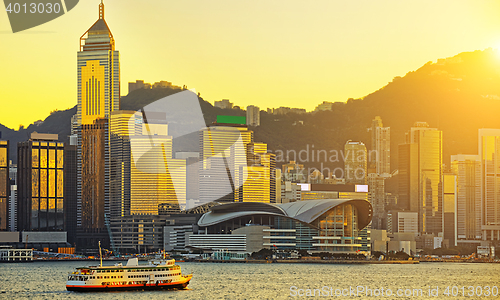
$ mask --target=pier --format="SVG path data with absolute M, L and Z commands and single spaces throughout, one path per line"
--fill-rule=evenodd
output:
M 7 248 L 9 249 L 0 249 L 0 262 L 31 262 L 33 259 L 33 250 L 31 249 L 11 249 Z

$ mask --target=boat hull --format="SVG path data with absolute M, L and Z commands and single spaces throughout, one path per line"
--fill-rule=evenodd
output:
M 80 292 L 96 292 L 119 291 L 146 290 L 158 290 L 181 289 L 185 289 L 188 285 L 190 280 L 183 282 L 169 283 L 147 284 L 123 285 L 105 285 L 101 286 L 95 285 L 66 285 L 66 289 L 69 291 Z

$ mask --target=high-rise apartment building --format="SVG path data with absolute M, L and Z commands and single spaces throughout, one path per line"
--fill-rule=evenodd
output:
M 18 200 L 17 210 L 18 212 L 18 222 L 17 229 L 20 231 L 61 231 L 65 229 L 64 216 L 64 144 L 58 141 L 58 134 L 46 134 L 32 133 L 29 141 L 18 143 Z
M 249 126 L 260 126 L 260 111 L 259 107 L 252 105 L 246 107 L 246 117 L 247 123 L 245 123 Z
M 344 175 L 346 179 L 346 184 L 353 183 L 351 184 L 356 184 L 367 185 L 367 150 L 365 144 L 361 142 L 348 140 L 344 147 L 345 162 L 344 171 Z
M 482 209 L 482 225 L 481 227 L 483 240 L 500 240 L 500 129 L 479 129 L 479 154 L 481 162 L 481 187 Z
M 80 50 L 77 54 L 77 109 L 78 157 L 77 215 L 78 241 L 79 247 L 96 249 L 98 241 L 102 242 L 104 246 L 108 246 L 110 202 L 110 155 L 109 132 L 109 117 L 112 112 L 120 108 L 120 75 L 119 52 L 115 50 L 115 40 L 104 18 L 104 4 L 100 3 L 98 20 L 80 37 Z
M 372 127 L 370 128 L 372 136 L 372 148 L 369 154 L 369 158 L 370 164 L 373 163 L 375 164 L 376 173 L 380 175 L 386 174 L 386 176 L 391 173 L 390 166 L 390 127 L 384 127 L 381 118 L 377 115 L 373 121 L 372 119 Z
M 373 229 L 384 229 L 386 216 L 385 215 L 385 178 L 375 173 L 369 173 L 368 176 L 368 184 L 370 196 L 370 201 L 373 209 L 372 226 Z
M 481 163 L 478 155 L 451 155 L 451 165 L 453 173 L 457 176 L 457 240 L 476 240 L 481 239 Z
M 435 128 L 429 128 L 428 124 L 424 122 L 416 122 L 409 132 L 406 133 L 406 144 L 399 145 L 399 178 L 400 208 L 412 211 L 417 211 L 419 215 L 419 232 L 426 233 L 437 233 L 442 232 L 442 203 L 439 202 L 439 185 L 442 179 L 442 131 Z
M 8 141 L 0 141 L 0 231 L 5 231 L 9 230 L 9 202 L 10 188 L 9 165 L 9 145 Z

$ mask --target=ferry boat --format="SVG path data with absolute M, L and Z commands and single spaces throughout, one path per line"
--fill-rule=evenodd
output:
M 129 259 L 125 267 L 121 262 L 112 266 L 102 266 L 102 256 L 100 266 L 94 266 L 77 268 L 74 272 L 68 274 L 68 279 L 66 283 L 67 290 L 80 292 L 136 290 L 182 289 L 186 288 L 192 278 L 192 274 L 186 275 L 182 275 L 180 266 L 175 265 L 175 259 L 160 259 L 152 260 L 147 264 L 140 265 L 137 257 Z

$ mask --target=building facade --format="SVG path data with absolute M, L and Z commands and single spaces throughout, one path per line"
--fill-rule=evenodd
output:
M 478 155 L 451 155 L 451 164 L 453 172 L 457 177 L 457 240 L 481 240 L 481 163 Z
M 214 107 L 215 107 L 223 109 L 232 109 L 234 104 L 227 99 L 224 99 L 219 101 L 214 101 Z
M 0 141 L 0 231 L 8 231 L 10 226 L 9 225 L 9 220 L 10 218 L 9 213 L 10 207 L 9 203 L 10 187 L 9 164 L 9 141 Z
M 58 134 L 44 134 L 32 133 L 29 141 L 18 143 L 18 170 L 17 174 L 18 190 L 18 201 L 17 205 L 18 217 L 17 229 L 20 231 L 61 231 L 65 230 L 64 214 L 64 144 L 58 141 Z
M 307 180 L 307 173 L 305 169 L 303 164 L 299 164 L 294 161 L 290 161 L 289 163 L 285 164 L 282 165 L 282 177 L 283 181 L 289 181 L 293 183 L 305 183 Z
M 148 112 L 146 122 L 140 112 L 119 110 L 111 113 L 110 119 L 111 171 L 110 219 L 112 236 L 112 242 L 117 249 L 128 249 L 133 248 L 132 241 L 136 241 L 144 247 L 156 247 L 162 241 L 161 230 L 161 219 L 159 215 L 163 213 L 179 213 L 186 205 L 186 160 L 172 158 L 172 137 L 168 135 L 168 126 L 164 114 L 160 113 Z
M 240 118 L 227 116 L 218 116 L 218 122 L 200 131 L 199 198 L 202 204 L 217 200 L 227 202 L 248 202 L 253 201 L 271 203 L 275 203 L 278 196 L 279 178 L 276 178 L 276 161 L 275 154 L 267 152 L 267 144 L 253 142 L 253 131 L 249 130 L 244 121 L 245 117 Z
M 482 233 L 482 239 L 490 241 L 492 240 L 499 241 L 500 239 L 500 153 L 500 129 L 479 129 L 479 154 L 481 162 L 481 188 L 482 210 L 482 223 L 481 227 Z
M 115 50 L 115 40 L 104 18 L 104 4 L 100 2 L 98 19 L 80 38 L 80 50 L 77 54 L 77 134 L 78 138 L 77 169 L 77 209 L 78 247 L 97 249 L 99 240 L 109 248 L 110 178 L 109 118 L 111 113 L 120 108 L 120 75 L 119 52 Z
M 274 247 L 280 250 L 293 249 L 320 252 L 345 253 L 356 253 L 363 250 L 361 231 L 371 222 L 371 206 L 367 200 L 340 199 L 315 200 L 301 201 L 277 205 L 262 203 L 232 203 L 211 207 L 210 211 L 202 216 L 198 222 L 200 239 L 208 241 L 209 235 L 227 235 L 229 240 L 232 233 L 238 234 L 243 232 L 236 230 L 250 226 L 265 226 L 270 228 L 264 229 L 265 234 L 260 242 L 262 248 Z M 243 248 L 245 240 L 241 236 L 237 236 L 241 241 L 239 247 Z M 211 248 L 208 243 L 205 248 Z M 254 245 L 254 249 L 259 248 Z
M 442 131 L 435 128 L 429 128 L 428 124 L 424 122 L 416 122 L 409 132 L 406 133 L 406 144 L 399 147 L 399 162 L 400 198 L 401 208 L 413 211 L 418 211 L 419 215 L 419 232 L 436 234 L 442 231 L 442 203 L 439 202 L 439 188 L 442 177 Z
M 442 225 L 443 239 L 447 241 L 450 247 L 457 246 L 457 180 L 457 176 L 453 172 L 447 171 L 443 173 L 443 178 L 440 184 L 440 201 L 442 204 Z
M 17 165 L 15 164 L 10 164 L 9 170 L 10 182 L 10 189 L 9 210 L 9 231 L 17 231 Z
M 120 75 L 119 52 L 115 50 L 115 40 L 104 18 L 104 4 L 99 3 L 99 19 L 80 37 L 80 50 L 77 54 L 77 89 L 78 93 L 77 116 L 78 124 L 92 124 L 97 118 L 108 118 L 111 112 L 119 109 L 120 103 Z
M 257 127 L 255 126 L 260 126 L 260 108 L 256 106 L 251 105 L 246 107 L 246 114 L 247 124 L 248 126 L 252 126 Z
M 367 150 L 365 145 L 361 142 L 354 141 L 348 140 L 344 147 L 345 162 L 344 171 L 344 175 L 346 179 L 346 184 L 356 184 L 367 185 Z
M 77 145 L 65 145 L 64 152 L 64 210 L 67 235 L 67 241 L 74 246 L 77 240 Z
M 417 236 L 418 232 L 418 212 L 411 212 L 394 210 L 389 212 L 388 211 L 387 222 L 387 232 L 392 234 L 393 233 L 411 233 Z
M 370 196 L 370 201 L 372 205 L 373 209 L 373 213 L 372 226 L 373 229 L 384 229 L 386 224 L 385 205 L 385 178 L 375 173 L 369 173 L 368 176 L 368 185 Z
M 373 121 L 372 119 L 372 127 L 370 128 L 372 136 L 372 145 L 371 150 L 374 151 L 374 156 L 371 151 L 369 154 L 369 159 L 370 163 L 375 162 L 375 167 L 376 173 L 380 175 L 387 174 L 387 175 L 391 173 L 390 166 L 390 127 L 384 127 L 381 118 L 377 115 Z

